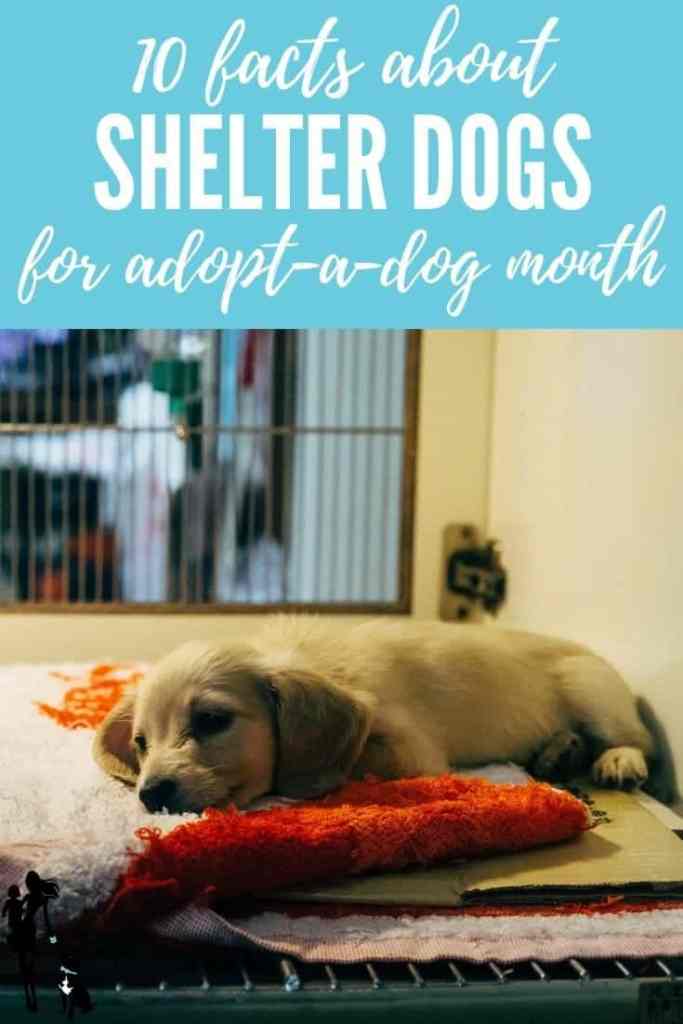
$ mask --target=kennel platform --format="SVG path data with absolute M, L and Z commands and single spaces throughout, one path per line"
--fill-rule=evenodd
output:
M 326 1021 L 390 1021 L 395 1024 L 405 1020 L 534 1023 L 552 1020 L 553 1024 L 598 1022 L 620 1024 L 683 1022 L 683 959 L 565 961 L 551 964 L 533 961 L 476 965 L 461 961 L 443 961 L 418 965 L 408 962 L 358 964 L 302 964 L 277 955 L 210 951 L 205 955 L 176 951 L 152 954 L 141 946 L 120 955 L 98 956 L 83 964 L 82 974 L 94 1001 L 93 1021 L 218 1021 L 316 1020 L 324 1015 Z M 23 994 L 14 974 L 14 962 L 6 954 L 0 962 L 0 1019 L 6 1024 L 27 1020 Z M 62 1008 L 55 978 L 47 977 L 47 964 L 39 971 L 38 1016 L 54 1015 Z

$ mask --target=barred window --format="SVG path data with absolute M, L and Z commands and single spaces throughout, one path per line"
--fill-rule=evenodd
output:
M 4 609 L 107 608 L 142 610 L 254 610 L 284 607 L 352 611 L 408 611 L 411 578 L 412 518 L 419 339 L 415 331 L 290 331 L 0 330 L 0 600 Z

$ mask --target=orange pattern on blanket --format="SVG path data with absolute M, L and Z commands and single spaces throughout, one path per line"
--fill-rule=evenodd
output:
M 59 672 L 51 672 L 50 675 L 68 683 L 77 683 L 65 692 L 60 708 L 43 702 L 35 702 L 40 712 L 51 718 L 66 729 L 82 728 L 95 729 L 122 697 L 127 688 L 138 683 L 144 674 L 141 669 L 111 664 L 100 664 L 90 669 L 84 677 L 69 676 Z

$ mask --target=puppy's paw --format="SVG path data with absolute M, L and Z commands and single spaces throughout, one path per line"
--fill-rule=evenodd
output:
M 593 780 L 599 785 L 607 787 L 632 788 L 641 784 L 648 776 L 648 768 L 643 754 L 638 748 L 625 746 L 607 749 L 594 763 L 592 769 Z
M 548 781 L 566 781 L 588 769 L 589 755 L 587 743 L 579 734 L 569 731 L 562 731 L 553 735 L 551 739 L 536 757 L 531 766 L 531 773 L 537 778 Z

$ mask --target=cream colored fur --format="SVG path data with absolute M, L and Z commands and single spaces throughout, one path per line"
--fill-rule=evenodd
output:
M 606 662 L 579 645 L 551 638 L 481 626 L 416 622 L 374 621 L 355 627 L 334 627 L 312 617 L 280 616 L 270 620 L 245 641 L 214 649 L 188 644 L 164 658 L 141 684 L 140 693 L 114 712 L 97 734 L 94 754 L 107 771 L 127 781 L 137 772 L 141 791 L 161 777 L 176 783 L 174 810 L 237 802 L 241 806 L 271 790 L 293 796 L 311 796 L 330 790 L 348 778 L 372 773 L 387 778 L 441 773 L 450 766 L 463 767 L 507 759 L 526 764 L 558 731 L 584 729 L 597 744 L 594 777 L 598 783 L 618 785 L 642 781 L 647 775 L 646 757 L 653 753 L 651 737 L 637 715 L 634 698 L 619 674 Z M 228 709 L 234 717 L 229 727 L 208 739 L 191 735 L 191 707 L 207 705 Z M 265 685 L 279 694 L 279 742 L 274 734 Z M 139 755 L 128 745 L 135 734 L 145 735 L 148 752 Z

